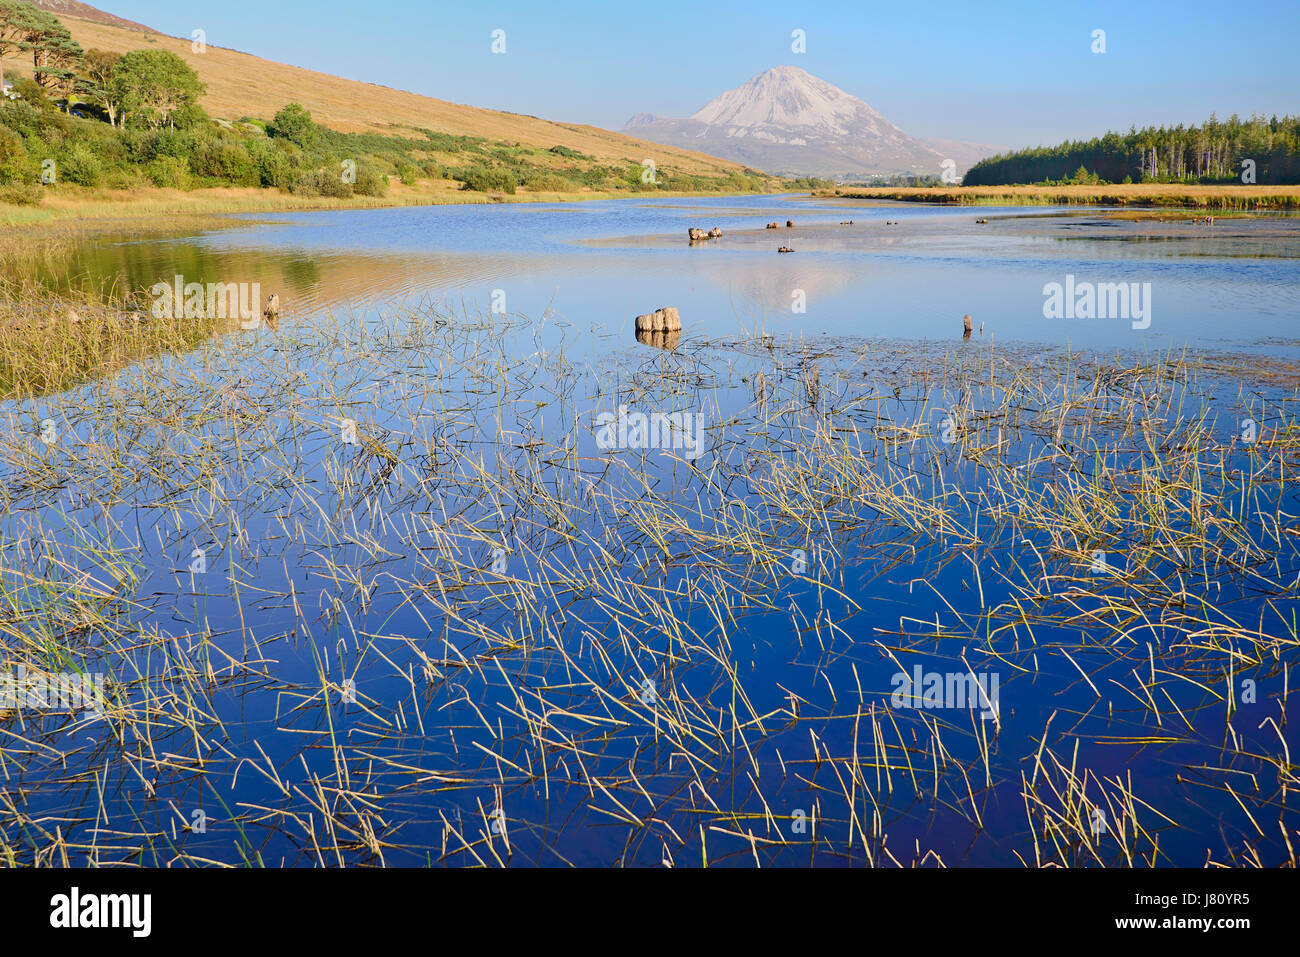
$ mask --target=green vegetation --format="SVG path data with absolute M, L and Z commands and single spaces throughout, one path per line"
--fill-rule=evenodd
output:
M 939 177 L 929 174 L 900 174 L 882 175 L 869 177 L 859 183 L 855 183 L 850 185 L 871 188 L 886 186 L 891 187 L 920 188 L 936 187 L 947 185 Z
M 22 0 L 0 0 L 0 55 L 14 53 L 30 55 L 32 62 L 35 81 L 41 88 L 65 95 L 73 88 L 83 53 L 79 45 L 56 17 Z M 2 66 L 0 68 L 0 87 L 5 79 Z
M 1202 127 L 1151 127 L 1121 135 L 1113 132 L 1087 141 L 1071 141 L 1055 146 L 1022 150 L 982 160 L 967 172 L 962 183 L 969 186 L 1020 184 L 1202 183 L 1300 184 L 1300 117 L 1266 118 L 1255 116 L 1244 122 L 1235 115 L 1223 123 L 1213 116 Z M 1252 169 L 1254 177 L 1242 179 Z
M 321 129 L 302 106 L 289 104 L 268 124 L 246 118 L 236 125 L 209 118 L 198 104 L 205 88 L 191 67 L 175 53 L 156 49 L 133 50 L 121 55 L 99 50 L 82 51 L 55 18 L 22 0 L 0 0 L 0 50 L 32 53 L 33 77 L 13 77 L 13 95 L 0 102 L 0 201 L 16 205 L 39 205 L 44 190 L 68 186 L 127 190 L 150 186 L 185 190 L 213 186 L 274 187 L 307 196 L 383 196 L 400 160 L 411 168 L 410 150 L 426 143 L 378 137 L 351 137 Z
M 157 129 L 163 126 L 174 129 L 178 118 L 182 118 L 182 125 L 192 125 L 199 120 L 198 99 L 206 89 L 193 70 L 176 54 L 162 50 L 134 50 L 123 55 L 109 66 L 107 89 L 103 98 L 122 114 L 123 126 L 128 115 L 139 118 L 148 129 Z M 97 60 L 106 65 L 111 56 L 97 50 Z
M 518 183 L 513 173 L 506 169 L 497 169 L 479 166 L 470 169 L 464 172 L 463 179 L 466 188 L 483 192 L 501 191 L 510 194 L 515 194 Z
M 821 178 L 813 176 L 796 178 L 792 180 L 791 184 L 794 188 L 801 189 L 828 189 L 835 187 L 835 181 L 831 179 Z M 745 172 L 753 172 L 748 170 Z

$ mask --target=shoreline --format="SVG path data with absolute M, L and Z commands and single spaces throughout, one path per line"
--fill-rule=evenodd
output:
M 457 189 L 423 189 L 394 185 L 385 197 L 354 196 L 349 198 L 301 197 L 276 189 L 256 187 L 216 187 L 186 191 L 160 188 L 131 191 L 99 190 L 55 195 L 51 201 L 32 207 L 0 205 L 0 234 L 36 227 L 61 225 L 121 222 L 160 216 L 221 217 L 238 213 L 265 213 L 455 205 L 477 205 L 581 202 L 620 199 L 727 197 L 788 194 L 790 190 L 759 193 L 720 191 L 600 191 L 517 193 L 481 192 Z
M 1041 186 L 1027 185 L 916 187 L 840 187 L 813 191 L 814 198 L 850 200 L 883 200 L 941 205 L 984 206 L 990 205 L 1031 206 L 1071 205 L 1128 207 L 1143 206 L 1197 210 L 1256 211 L 1287 211 L 1300 209 L 1300 185 L 1271 186 L 1243 185 L 1119 184 Z

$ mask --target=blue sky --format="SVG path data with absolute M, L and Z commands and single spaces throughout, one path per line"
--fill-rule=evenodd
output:
M 179 37 L 203 27 L 209 43 L 300 66 L 469 104 L 618 129 L 636 111 L 685 117 L 719 93 L 774 65 L 790 63 L 855 94 L 910 134 L 1018 146 L 1051 143 L 1136 125 L 1198 122 L 1211 114 L 1300 113 L 1300 0 L 1088 3 L 1013 2 L 992 6 L 978 3 L 818 2 L 637 0 L 509 3 L 396 0 L 365 4 L 346 0 L 100 0 L 99 7 Z M 1106 30 L 1106 54 L 1091 53 L 1093 29 Z M 806 53 L 793 54 L 790 34 L 797 28 L 806 33 Z M 505 30 L 506 55 L 491 54 L 491 33 Z

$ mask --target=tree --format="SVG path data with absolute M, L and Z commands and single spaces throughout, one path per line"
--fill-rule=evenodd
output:
M 40 10 L 24 0 L 0 0 L 0 90 L 4 86 L 3 56 L 19 52 L 29 52 L 29 36 L 36 27 Z
M 287 140 L 304 149 L 308 149 L 316 141 L 318 130 L 309 111 L 297 103 L 290 103 L 277 112 L 267 130 L 271 136 Z
M 109 90 L 120 106 L 124 126 L 128 115 L 140 117 L 150 128 L 156 129 L 165 124 L 173 126 L 173 115 L 183 109 L 195 106 L 206 88 L 192 68 L 178 55 L 169 51 L 156 50 L 133 50 L 123 55 L 114 66 L 110 77 Z
M 34 12 L 26 20 L 26 35 L 18 44 L 19 48 L 31 53 L 31 74 L 40 85 L 68 99 L 72 95 L 82 57 L 82 48 L 55 15 L 33 8 Z
M 121 56 L 113 52 L 92 49 L 85 52 L 83 73 L 79 80 L 78 90 L 93 102 L 105 110 L 111 126 L 116 127 L 121 104 L 112 86 L 113 71 Z
M 1150 127 L 1121 134 L 1112 133 L 1087 141 L 1068 141 L 1055 147 L 1040 147 L 983 159 L 966 174 L 966 185 L 990 185 L 1055 181 L 1118 182 L 1126 179 L 1143 182 L 1238 182 L 1243 159 L 1256 162 L 1262 182 L 1289 183 L 1300 182 L 1300 117 L 1286 116 L 1269 120 L 1257 115 L 1244 122 L 1235 114 L 1224 122 L 1213 115 L 1202 126 Z

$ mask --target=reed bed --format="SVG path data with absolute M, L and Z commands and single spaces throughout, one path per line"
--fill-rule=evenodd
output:
M 42 367 L 12 364 L 0 438 L 0 673 L 107 675 L 100 709 L 14 708 L 0 715 L 0 862 L 24 866 L 726 866 L 1293 866 L 1298 837 L 1286 705 L 1297 654 L 1295 473 L 1300 435 L 1291 418 L 1300 370 L 1280 360 L 1180 354 L 1102 358 L 1064 351 L 825 340 L 684 340 L 674 352 L 635 344 L 594 351 L 540 320 L 447 313 L 430 305 L 368 322 L 349 318 L 216 335 L 191 348 L 127 354 L 85 385 L 49 397 Z M 616 407 L 702 414 L 704 451 L 598 447 L 593 417 Z M 1001 677 L 998 700 L 943 708 L 897 707 L 891 682 L 916 668 Z

